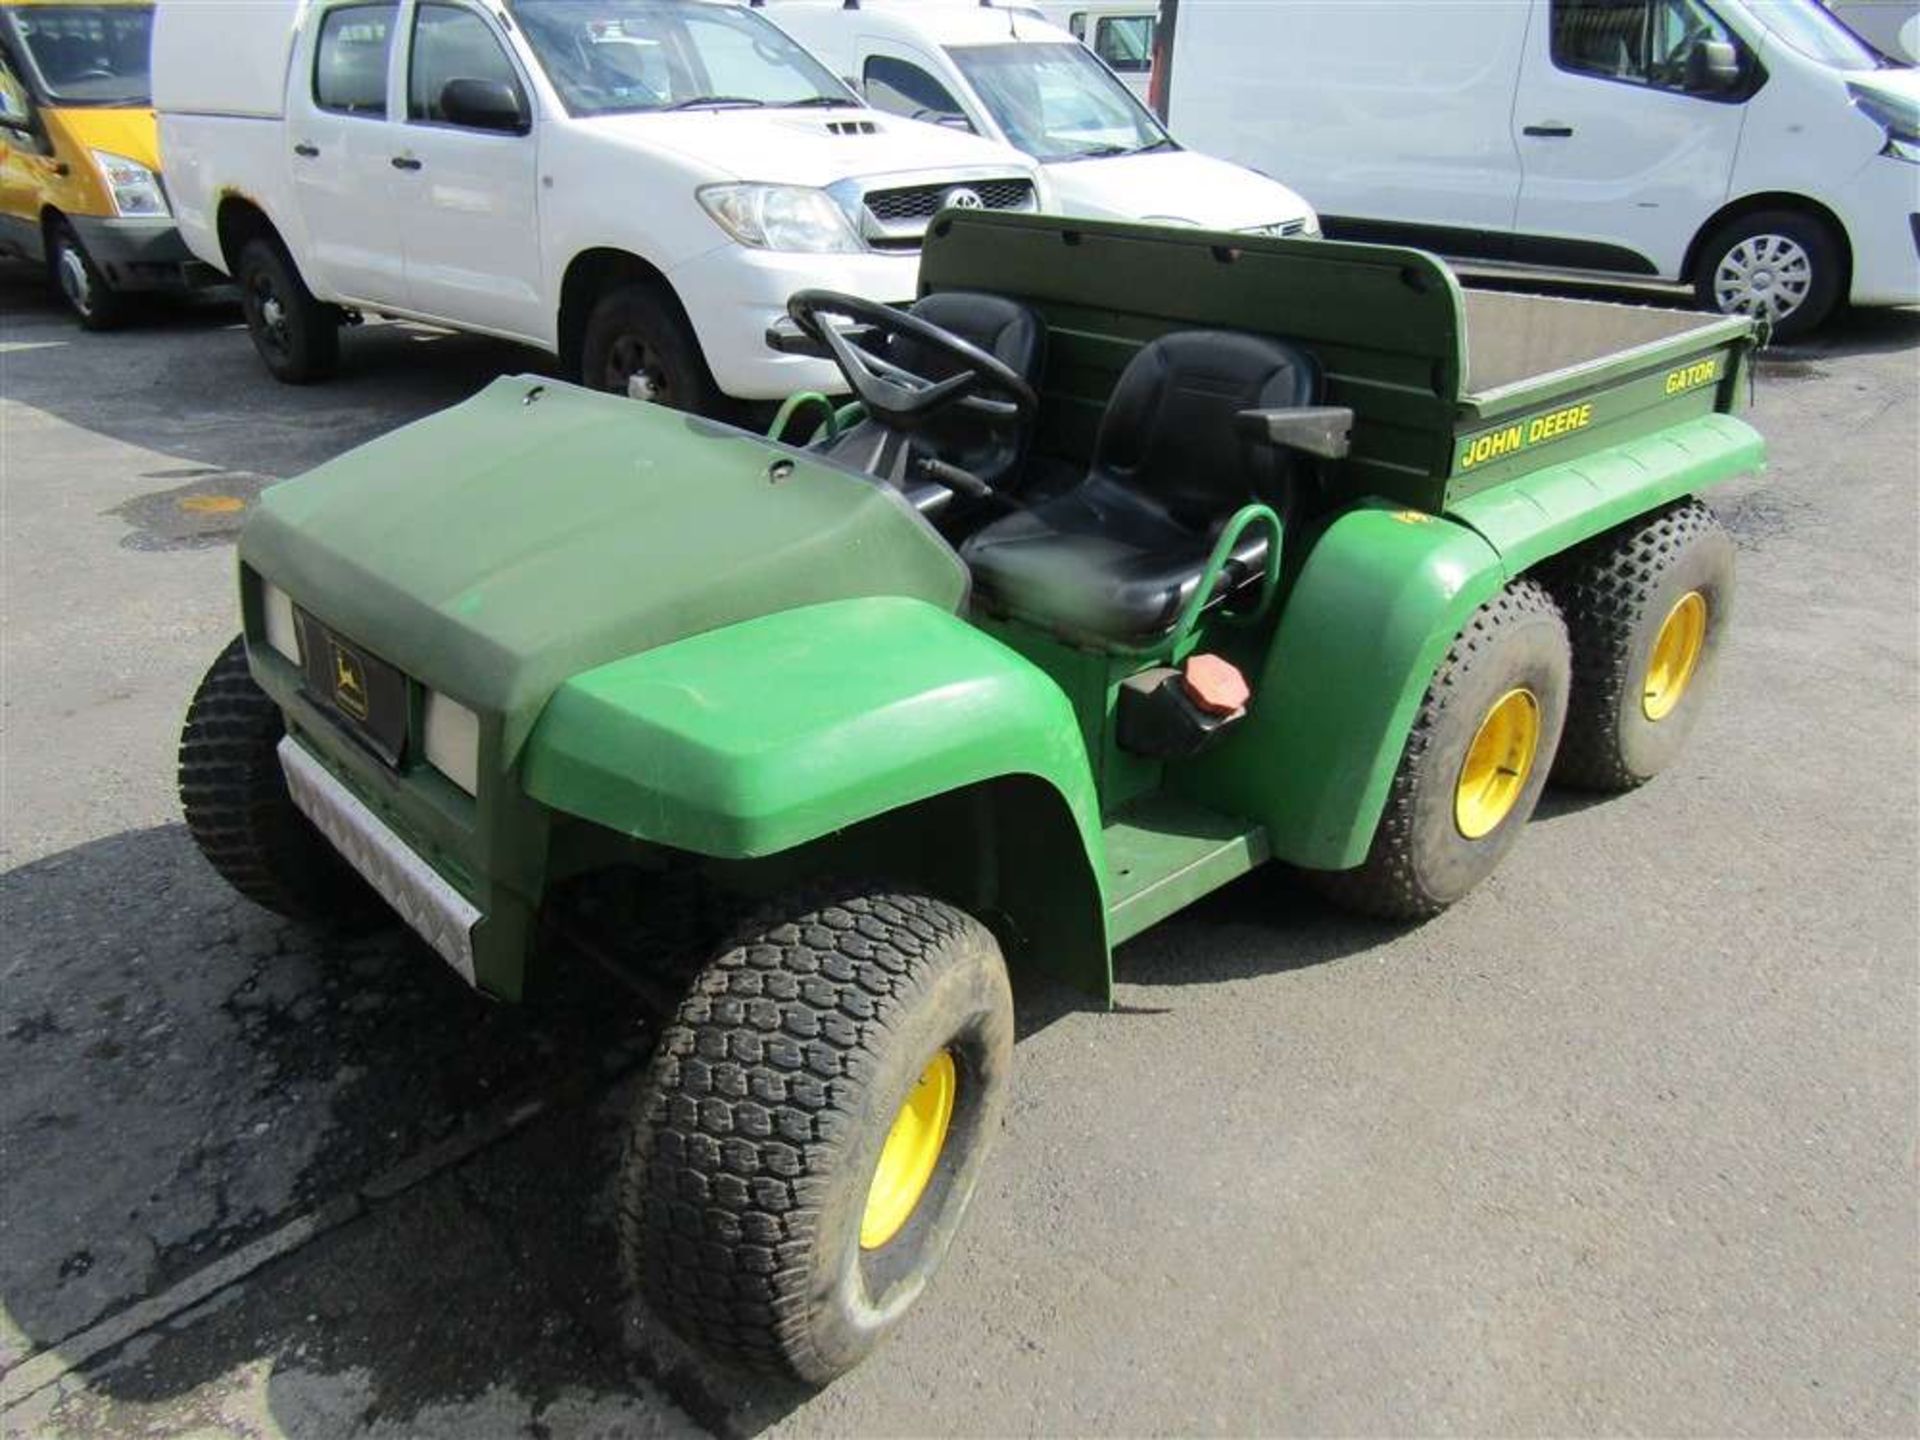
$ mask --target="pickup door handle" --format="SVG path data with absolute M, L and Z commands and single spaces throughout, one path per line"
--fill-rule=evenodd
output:
M 310 159 L 319 157 L 320 152 L 318 147 L 303 142 L 292 147 L 297 156 Z
M 1551 122 L 1542 124 L 1530 125 L 1523 127 L 1523 135 L 1531 137 L 1554 138 L 1569 138 L 1574 135 L 1573 126 Z
M 404 156 L 394 156 L 390 162 L 394 169 L 405 171 L 418 171 L 422 169 L 423 162 L 415 158 Z

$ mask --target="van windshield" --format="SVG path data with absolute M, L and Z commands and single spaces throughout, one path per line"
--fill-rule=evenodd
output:
M 1749 7 L 1774 35 L 1805 56 L 1842 71 L 1862 71 L 1882 68 L 1888 62 L 1825 9 L 1811 0 L 1748 0 Z
M 1070 161 L 1175 147 L 1166 132 L 1122 84 L 1079 43 L 1034 42 L 947 47 L 947 51 L 1013 146 L 1043 162 Z
M 151 5 L 55 5 L 10 8 L 6 13 L 18 50 L 24 51 L 46 104 L 71 106 L 144 106 L 150 103 L 150 59 L 153 12 Z
M 794 41 L 750 10 L 732 5 L 687 4 L 684 0 L 509 0 L 509 8 L 569 112 L 581 116 L 680 109 L 861 105 L 850 91 Z

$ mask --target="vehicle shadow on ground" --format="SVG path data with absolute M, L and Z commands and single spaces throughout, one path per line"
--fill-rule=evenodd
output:
M 1174 987 L 1281 974 L 1351 959 L 1397 940 L 1410 926 L 1369 919 L 1336 909 L 1287 866 L 1270 862 L 1209 894 L 1116 952 L 1115 980 L 1140 987 Z
M 0 1006 L 0 1151 L 8 1181 L 0 1219 L 0 1297 L 7 1323 L 5 1366 L 60 1342 L 324 1203 L 363 1192 L 369 1204 L 439 1202 L 371 1194 L 405 1161 L 447 1146 L 538 1096 L 557 1111 L 516 1167 L 489 1167 L 474 1221 L 505 1246 L 513 1271 L 499 1295 L 465 1273 L 476 1252 L 457 1225 L 413 1255 L 378 1265 L 356 1303 L 383 1320 L 376 1340 L 354 1355 L 354 1328 L 330 1301 L 246 1341 L 325 1355 L 332 1336 L 378 1397 L 391 1353 L 395 1380 L 429 1403 L 435 1374 L 517 1386 L 521 1337 L 475 1336 L 480 1316 L 506 1314 L 509 1294 L 590 1295 L 611 1269 L 609 1248 L 573 1264 L 581 1208 L 567 1190 L 601 1168 L 551 1149 L 599 1139 L 581 1112 L 642 1058 L 649 1031 L 626 993 L 591 967 L 568 968 L 536 1005 L 496 1006 L 470 993 L 423 945 L 397 931 L 348 942 L 316 939 L 231 895 L 194 850 L 182 826 L 168 825 L 90 843 L 0 875 L 5 984 Z M 179 1349 L 194 1359 L 162 1373 L 108 1367 L 100 1388 L 132 1400 L 191 1390 L 216 1378 L 233 1354 L 195 1344 Z M 475 1305 L 474 1323 L 442 1327 L 441 1318 L 463 1305 Z M 348 1224 L 345 1237 L 390 1227 Z
M 281 385 L 268 375 L 253 349 L 236 303 L 210 295 L 146 302 L 123 329 L 95 334 L 81 329 L 28 267 L 0 265 L 0 369 L 7 398 L 99 435 L 175 458 L 199 471 L 169 468 L 129 478 L 131 492 L 139 479 L 223 481 L 245 500 L 263 484 L 299 473 L 360 443 L 465 399 L 501 375 L 554 372 L 552 357 L 509 342 L 400 323 L 370 323 L 344 332 L 340 373 L 332 380 L 309 386 Z M 179 364 L 181 334 L 195 335 L 192 364 Z

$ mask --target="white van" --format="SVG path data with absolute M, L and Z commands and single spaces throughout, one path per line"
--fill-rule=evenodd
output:
M 1025 8 L 983 5 L 972 0 L 783 0 L 762 10 L 880 109 L 1004 142 L 1041 163 L 1052 208 L 1070 215 L 1193 225 L 1214 229 L 1292 235 L 1318 233 L 1317 216 L 1297 193 L 1266 175 L 1182 148 L 1156 119 L 1080 42 Z
M 1822 0 L 1826 8 L 1859 36 L 1888 58 L 1907 64 L 1920 63 L 1920 0 Z
M 1061 26 L 1095 53 L 1138 98 L 1149 99 L 1158 9 L 1157 0 L 1068 0 L 1037 0 L 1035 7 L 1049 22 Z
M 1691 283 L 1703 307 L 1765 315 L 1779 335 L 1807 331 L 1844 299 L 1863 306 L 1920 302 L 1920 91 L 1913 69 L 1891 66 L 1811 0 L 1296 0 L 1164 0 L 1161 24 L 1172 122 L 1193 143 L 1246 163 L 1279 169 L 1315 197 L 1331 235 L 1410 242 L 1464 259 Z
M 297 383 L 327 372 L 336 360 L 340 322 L 373 311 L 512 338 L 553 351 L 589 385 L 711 413 L 723 395 L 753 401 L 842 386 L 830 362 L 772 351 L 765 335 L 795 289 L 820 285 L 887 302 L 915 295 L 918 251 L 927 222 L 958 190 L 987 209 L 1037 209 L 1037 171 L 1025 157 L 984 139 L 876 114 L 787 36 L 750 9 L 702 0 L 161 0 L 154 42 L 154 85 L 171 198 L 180 229 L 196 255 L 237 278 L 256 347 L 274 375 Z

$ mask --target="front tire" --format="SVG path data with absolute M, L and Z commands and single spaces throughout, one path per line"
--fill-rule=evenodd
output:
M 126 318 L 127 302 L 99 272 L 70 224 L 58 219 L 51 226 L 48 262 L 51 275 L 82 327 L 90 331 L 107 331 L 118 327 Z
M 1306 871 L 1306 878 L 1337 904 L 1364 914 L 1398 920 L 1426 919 L 1455 903 L 1490 874 L 1517 840 L 1545 785 L 1566 715 L 1570 683 L 1569 641 L 1562 615 L 1544 587 L 1523 577 L 1479 608 L 1457 636 L 1426 690 L 1365 860 L 1358 868 L 1338 872 Z
M 699 414 L 717 416 L 721 401 L 695 336 L 679 311 L 653 286 L 637 282 L 612 290 L 594 305 L 585 327 L 581 358 L 581 377 L 588 387 Z
M 1810 332 L 1827 318 L 1842 297 L 1843 263 L 1841 245 L 1827 225 L 1806 214 L 1785 210 L 1759 212 L 1734 219 L 1714 232 L 1701 247 L 1693 279 L 1699 308 L 1720 313 L 1746 313 L 1769 321 L 1774 339 L 1791 339 Z
M 328 377 L 338 368 L 340 311 L 317 300 L 305 285 L 289 255 L 277 240 L 260 235 L 243 245 L 235 275 L 250 336 L 263 363 L 276 380 L 289 384 L 305 384 Z
M 1553 772 L 1554 782 L 1590 791 L 1619 792 L 1641 785 L 1668 766 L 1682 749 L 1708 693 L 1733 605 L 1735 546 L 1705 503 L 1690 499 L 1581 548 L 1548 576 L 1567 617 L 1572 645 L 1574 686 L 1567 724 Z
M 621 1184 L 621 1249 L 628 1276 L 662 1319 L 702 1349 L 734 1363 L 820 1385 L 851 1368 L 898 1324 L 942 1261 L 970 1201 L 1007 1096 L 1013 1035 L 1011 996 L 1004 964 L 993 937 L 972 917 L 925 895 L 887 889 L 848 889 L 776 904 L 703 971 L 661 1040 L 630 1134 Z
M 236 637 L 212 664 L 189 706 L 179 748 L 179 789 L 187 828 L 202 854 L 236 891 L 275 913 L 312 926 L 340 932 L 365 931 L 389 922 L 393 913 L 333 849 L 292 802 L 277 753 L 285 726 L 278 705 L 252 680 L 243 639 Z

